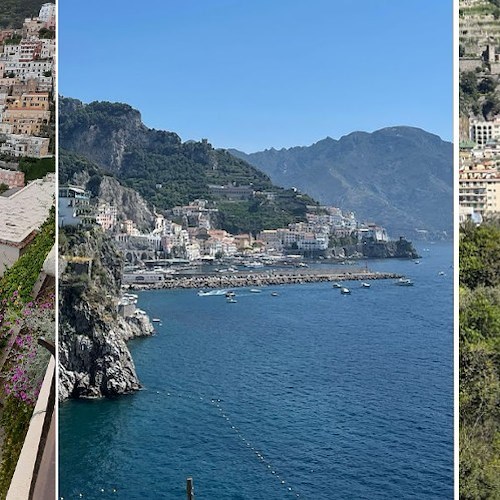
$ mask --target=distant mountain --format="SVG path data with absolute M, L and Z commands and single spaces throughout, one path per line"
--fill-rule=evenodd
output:
M 325 204 L 330 204 L 355 212 L 361 220 L 375 222 L 385 226 L 393 236 L 405 234 L 415 238 L 417 230 L 426 230 L 435 233 L 445 231 L 451 234 L 453 227 L 453 151 L 451 143 L 443 141 L 437 136 L 416 128 L 399 126 L 382 129 L 372 133 L 354 132 L 337 140 L 328 137 L 308 147 L 298 147 L 278 150 L 272 149 L 250 154 L 230 149 L 232 154 L 247 161 L 269 175 L 272 181 L 283 187 L 295 187 Z
M 317 203 L 308 196 L 275 186 L 266 174 L 225 150 L 215 149 L 205 140 L 198 142 L 192 141 L 182 142 L 179 136 L 172 132 L 149 129 L 142 123 L 140 113 L 127 104 L 103 102 L 84 104 L 78 100 L 61 97 L 59 101 L 59 135 L 60 147 L 75 156 L 67 155 L 60 166 L 60 177 L 65 180 L 72 179 L 84 165 L 79 163 L 82 156 L 97 166 L 101 173 L 114 175 L 125 186 L 135 189 L 148 202 L 160 210 L 187 203 L 197 198 L 215 199 L 209 186 L 233 183 L 239 186 L 252 185 L 253 190 L 264 193 L 248 201 L 236 202 L 218 202 L 220 227 L 235 233 L 282 227 L 291 222 L 305 220 L 306 206 Z M 95 168 L 89 176 L 101 175 Z

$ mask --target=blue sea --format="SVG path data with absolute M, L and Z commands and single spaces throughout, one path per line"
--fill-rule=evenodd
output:
M 227 303 L 224 296 L 198 296 L 194 290 L 140 292 L 138 306 L 162 322 L 155 337 L 134 340 L 129 344 L 144 390 L 133 395 L 102 401 L 70 401 L 60 406 L 60 497 L 95 499 L 186 499 L 186 477 L 193 477 L 196 500 L 302 499 L 453 499 L 453 294 L 452 245 L 448 243 L 424 244 L 420 248 L 420 264 L 404 260 L 369 261 L 369 269 L 404 273 L 416 283 L 413 287 L 396 287 L 393 280 L 372 281 L 370 288 L 361 288 L 359 282 L 347 283 L 352 295 L 342 295 L 328 283 L 265 287 L 260 294 L 236 288 L 236 303 Z

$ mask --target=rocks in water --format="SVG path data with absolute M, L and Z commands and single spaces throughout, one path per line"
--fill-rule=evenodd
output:
M 68 256 L 79 256 L 92 261 L 90 276 L 85 273 L 76 276 L 71 266 L 67 266 L 67 271 L 61 278 L 59 308 L 59 399 L 64 400 L 71 397 L 78 398 L 95 398 L 130 393 L 141 388 L 126 341 L 139 336 L 149 335 L 153 334 L 153 327 L 146 315 L 138 314 L 123 318 L 117 314 L 116 307 L 121 284 L 122 260 L 110 239 L 97 229 L 83 233 L 80 229 L 65 230 L 66 246 L 61 249 L 62 254 Z

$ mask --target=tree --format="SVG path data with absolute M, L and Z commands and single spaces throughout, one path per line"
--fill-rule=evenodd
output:
M 488 77 L 481 80 L 477 87 L 478 91 L 482 94 L 486 94 L 494 92 L 496 87 L 496 83 L 494 79 L 490 77 Z
M 1 183 L 0 186 L 0 193 L 3 193 L 9 189 L 9 186 L 7 184 L 3 183 Z
M 459 86 L 461 91 L 470 96 L 476 96 L 478 91 L 477 75 L 472 71 L 461 73 Z

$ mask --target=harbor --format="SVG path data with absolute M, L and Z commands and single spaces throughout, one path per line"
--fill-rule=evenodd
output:
M 170 274 L 162 273 L 136 274 L 134 282 L 124 285 L 131 290 L 168 289 L 182 289 L 191 288 L 195 289 L 206 288 L 221 288 L 254 287 L 270 285 L 301 284 L 319 282 L 360 281 L 387 279 L 399 279 L 404 277 L 400 274 L 387 272 L 376 272 L 365 269 L 352 269 L 347 272 L 341 269 L 328 269 L 302 268 L 300 269 L 287 269 L 246 272 L 242 271 L 220 274 Z M 143 282 L 139 278 L 141 277 L 145 278 Z M 154 275 L 154 280 L 150 279 Z

